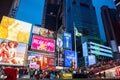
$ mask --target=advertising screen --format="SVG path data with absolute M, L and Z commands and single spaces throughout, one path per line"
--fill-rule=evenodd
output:
M 54 31 L 48 30 L 48 37 L 53 38 L 54 38 L 54 34 L 55 35 Z
M 33 26 L 32 34 L 33 33 L 39 35 L 40 29 L 41 28 L 37 26 Z
M 96 62 L 96 60 L 95 55 L 89 55 L 88 57 L 89 65 L 95 64 Z
M 11 40 L 19 42 L 28 43 L 30 34 L 30 32 L 32 24 L 28 23 L 18 20 L 14 19 L 15 18 L 11 18 L 4 16 L 3 16 L 0 26 L 0 38 L 5 39 Z
M 48 37 L 48 29 L 42 28 L 40 26 L 40 30 L 39 33 L 41 36 Z
M 42 54 L 36 54 L 32 52 L 29 52 L 28 55 L 28 63 L 30 68 L 34 68 L 39 69 L 37 68 L 47 69 L 45 68 L 49 69 L 47 68 L 51 69 L 49 68 L 55 68 L 55 58 L 49 55 L 44 55 L 44 53 Z
M 55 52 L 55 40 L 41 37 L 39 36 L 33 35 L 31 48 L 33 49 L 40 50 L 48 52 Z
M 64 64 L 64 57 L 63 44 L 63 38 L 62 34 L 57 34 L 57 42 L 56 40 L 57 44 L 56 42 L 57 53 L 59 54 L 56 56 L 60 58 L 56 58 L 57 62 L 57 63 L 59 66 L 63 66 Z M 58 60 L 59 60 L 59 61 L 58 62 Z
M 88 56 L 88 46 L 87 42 L 86 42 L 82 43 L 83 56 Z
M 34 26 L 32 32 L 34 34 L 41 35 L 39 36 L 47 37 L 54 38 L 54 31 L 48 30 L 48 29 L 37 26 Z
M 24 61 L 26 50 L 27 45 L 22 43 L 19 43 L 15 41 L 5 40 L 0 39 L 0 64 L 11 65 L 24 65 Z
M 63 37 L 63 48 L 72 49 L 72 41 L 71 34 L 66 32 L 64 32 Z
M 75 61 L 76 68 L 77 66 L 77 53 L 74 51 L 69 50 L 65 50 L 65 54 L 64 52 L 65 56 L 64 55 L 65 59 L 64 62 L 65 60 L 64 64 L 65 62 L 65 67 L 72 67 L 73 61 Z

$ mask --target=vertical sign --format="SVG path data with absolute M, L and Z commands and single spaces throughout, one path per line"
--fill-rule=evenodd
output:
M 96 59 L 95 55 L 89 55 L 88 57 L 89 65 L 91 65 L 96 63 Z
M 88 53 L 87 42 L 85 42 L 82 44 L 83 56 L 88 56 Z
M 63 48 L 70 49 L 72 49 L 72 41 L 71 34 L 66 32 L 64 32 L 63 35 Z

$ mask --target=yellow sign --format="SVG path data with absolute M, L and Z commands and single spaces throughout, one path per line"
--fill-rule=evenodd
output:
M 0 38 L 5 39 L 16 41 L 26 43 L 28 43 L 31 29 L 32 24 L 28 23 L 18 20 L 4 16 L 3 16 L 0 26 Z
M 72 79 L 72 74 L 68 73 L 64 73 L 66 74 L 62 74 L 62 79 Z

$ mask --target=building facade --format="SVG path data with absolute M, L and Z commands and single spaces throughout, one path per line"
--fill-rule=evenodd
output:
M 10 1 L 6 0 L 0 0 L 0 22 L 1 20 L 4 15 L 7 16 L 9 15 L 9 12 L 11 8 L 12 4 L 14 0 L 8 0 Z
M 68 33 L 69 32 L 73 34 L 72 36 L 74 36 L 74 31 L 74 26 L 77 28 L 78 32 L 82 33 L 83 35 L 84 36 L 89 37 L 87 36 L 91 36 L 99 38 L 100 36 L 99 32 L 97 19 L 96 17 L 95 8 L 92 3 L 92 0 L 66 0 L 64 1 L 65 11 L 64 9 L 65 15 L 65 29 Z M 81 41 L 81 38 L 83 37 L 76 37 L 76 41 L 78 44 L 77 43 L 77 48 L 81 49 L 80 48 L 81 46 L 79 45 L 81 45 L 83 41 Z M 74 39 L 74 37 L 73 38 L 72 40 L 74 41 L 73 43 L 75 42 Z M 74 45 L 73 48 L 74 50 Z
M 117 13 L 116 9 L 112 9 L 106 6 L 103 6 L 101 9 L 102 12 L 101 13 L 103 21 L 105 31 L 107 43 L 108 46 L 112 47 L 113 51 L 115 55 L 115 57 L 119 56 L 117 55 L 119 52 L 118 48 L 120 44 L 120 38 L 119 37 L 120 33 L 119 29 L 120 31 L 120 20 L 118 12 Z
M 56 31 L 57 21 L 58 8 L 59 8 L 58 0 L 45 0 L 44 12 L 43 16 L 43 20 L 42 27 L 46 28 L 50 30 Z

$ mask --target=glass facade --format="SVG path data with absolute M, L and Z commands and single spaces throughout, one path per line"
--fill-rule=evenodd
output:
M 66 29 L 67 31 L 72 33 L 74 32 L 73 29 L 74 31 L 73 27 L 73 23 L 75 23 L 75 27 L 79 30 L 78 31 L 82 33 L 83 35 L 88 36 L 88 35 L 91 36 L 99 37 L 99 32 L 97 20 L 94 6 L 92 5 L 92 1 L 90 0 L 83 0 L 85 1 L 81 0 L 67 0 L 65 1 L 66 5 L 65 3 L 66 9 L 65 8 L 66 12 Z

